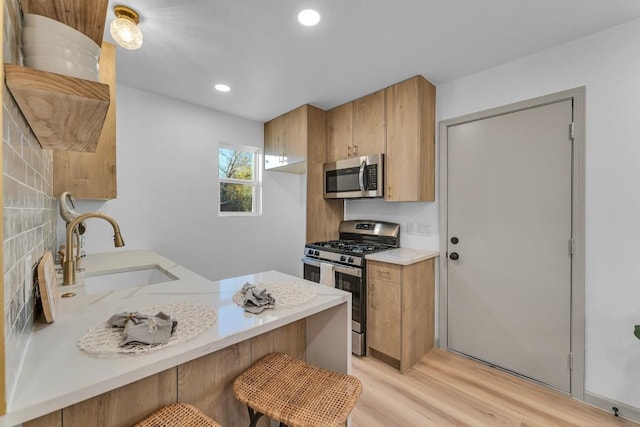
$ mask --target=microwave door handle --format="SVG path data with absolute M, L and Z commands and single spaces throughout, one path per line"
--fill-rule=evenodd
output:
M 363 160 L 360 166 L 359 175 L 359 186 L 363 196 L 364 196 L 367 190 L 365 186 L 364 173 L 365 175 L 366 162 L 367 161 Z

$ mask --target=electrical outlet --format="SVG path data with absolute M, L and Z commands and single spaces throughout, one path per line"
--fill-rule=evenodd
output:
M 412 222 L 408 222 L 410 223 L 407 223 L 407 234 L 410 235 L 415 235 L 416 233 L 416 224 Z
M 24 276 L 23 293 L 23 299 L 22 304 L 25 304 L 29 299 L 33 290 L 34 285 L 33 280 L 32 259 L 32 255 L 30 254 L 25 256 L 24 263 L 24 273 L 23 278 Z
M 430 225 L 427 223 L 418 223 L 418 235 L 420 235 L 425 236 L 430 234 L 431 232 Z

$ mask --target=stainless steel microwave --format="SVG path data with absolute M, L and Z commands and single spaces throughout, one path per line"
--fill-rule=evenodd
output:
M 366 156 L 354 157 L 324 164 L 324 198 L 361 198 L 382 197 L 384 186 L 383 180 L 384 174 L 384 155 L 381 154 Z

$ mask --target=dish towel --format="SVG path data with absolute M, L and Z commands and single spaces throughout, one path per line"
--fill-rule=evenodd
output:
M 256 286 L 247 282 L 243 286 L 240 291 L 244 296 L 242 305 L 245 311 L 255 314 L 261 313 L 263 310 L 275 307 L 275 299 L 270 294 L 266 292 L 266 289 L 259 289 L 255 287 Z
M 327 263 L 320 263 L 320 284 L 331 287 L 335 287 L 335 279 L 334 268 L 333 264 Z
M 130 343 L 153 344 L 164 344 L 168 343 L 170 336 L 174 332 L 178 322 L 162 312 L 160 312 L 154 316 L 145 315 L 137 312 L 114 314 L 107 322 L 115 328 L 123 328 L 122 337 L 120 342 L 120 346 L 124 346 Z

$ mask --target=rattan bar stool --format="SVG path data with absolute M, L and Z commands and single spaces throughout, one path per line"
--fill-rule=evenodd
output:
M 270 353 L 259 360 L 235 379 L 233 386 L 234 396 L 247 405 L 250 419 L 250 427 L 254 427 L 262 415 L 266 415 L 272 419 L 280 422 L 280 426 L 296 427 L 325 426 L 342 426 L 346 421 L 362 391 L 362 384 L 356 377 L 320 368 L 282 353 Z
M 134 427 L 221 427 L 219 424 L 190 404 L 176 403 L 164 407 L 155 412 L 145 419 L 135 425 Z

